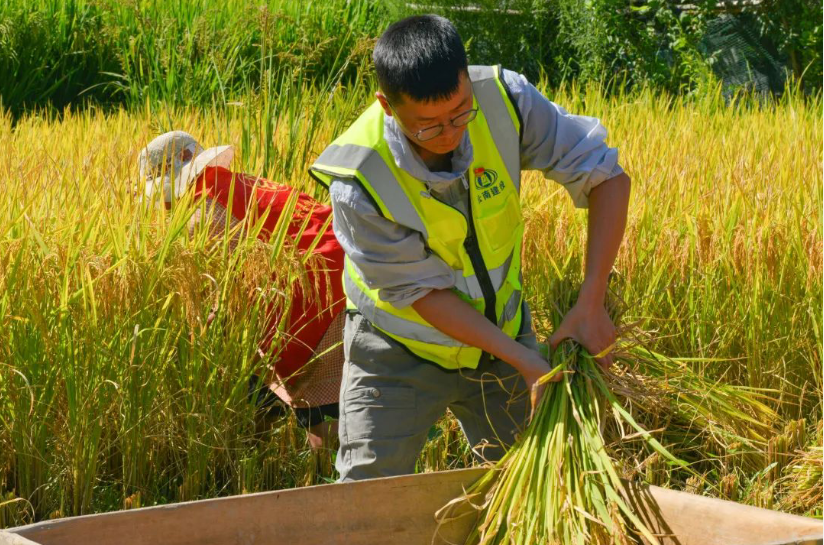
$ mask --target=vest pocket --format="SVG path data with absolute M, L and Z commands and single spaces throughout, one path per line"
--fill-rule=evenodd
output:
M 477 228 L 479 237 L 490 250 L 496 254 L 502 250 L 506 250 L 505 259 L 512 250 L 520 231 L 521 213 L 518 195 L 511 193 L 506 198 L 505 203 L 496 211 L 483 210 L 483 215 L 476 220 Z

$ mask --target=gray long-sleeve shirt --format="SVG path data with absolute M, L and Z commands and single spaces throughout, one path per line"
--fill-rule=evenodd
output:
M 427 248 L 420 233 L 384 218 L 364 195 L 364 191 L 354 180 L 337 179 L 332 181 L 330 192 L 333 209 L 333 227 L 338 240 L 368 286 L 379 291 L 380 298 L 399 308 L 406 307 L 435 289 L 447 289 L 455 286 L 454 270 Z M 577 207 L 586 208 L 590 190 L 602 182 L 623 172 L 618 163 L 618 151 L 605 145 L 606 130 L 596 118 L 568 114 L 564 109 L 548 100 L 520 74 L 504 69 L 503 76 L 519 108 L 523 122 L 523 138 L 520 146 L 522 170 L 541 170 L 545 177 L 554 180 L 566 188 Z M 398 127 L 393 117 L 384 116 L 384 135 L 398 167 L 425 183 L 434 196 L 466 213 L 468 209 L 468 192 L 462 177 L 473 161 L 473 148 L 467 131 L 453 155 L 451 172 L 433 172 L 429 170 Z

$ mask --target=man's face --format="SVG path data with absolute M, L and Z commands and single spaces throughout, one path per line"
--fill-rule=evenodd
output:
M 419 102 L 405 95 L 399 103 L 394 102 L 390 105 L 385 96 L 379 91 L 376 95 L 387 115 L 394 115 L 404 133 L 413 144 L 433 154 L 439 155 L 446 154 L 456 149 L 462 138 L 467 126 L 454 127 L 450 121 L 463 113 L 473 108 L 471 84 L 466 74 L 461 74 L 458 88 L 452 96 L 444 100 L 425 102 Z M 429 140 L 421 141 L 414 135 L 420 131 L 443 124 L 442 132 L 437 136 Z

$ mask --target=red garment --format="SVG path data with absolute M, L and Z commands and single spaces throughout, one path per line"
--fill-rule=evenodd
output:
M 316 347 L 334 318 L 345 309 L 345 298 L 342 285 L 342 274 L 344 263 L 344 253 L 335 236 L 330 222 L 312 253 L 325 257 L 329 282 L 321 281 L 317 301 L 314 297 L 306 298 L 297 285 L 292 294 L 293 299 L 286 339 L 289 339 L 280 352 L 275 367 L 277 375 L 282 378 L 290 377 L 310 360 Z M 223 167 L 207 167 L 195 182 L 195 198 L 205 197 L 217 200 L 222 205 L 237 219 L 243 221 L 250 209 L 258 217 L 266 216 L 259 238 L 268 242 L 282 212 L 294 189 L 264 179 L 233 172 Z M 308 195 L 300 192 L 292 220 L 287 227 L 287 234 L 295 240 L 298 250 L 306 251 L 317 236 L 332 212 L 332 208 L 318 203 Z M 268 332 L 261 349 L 265 351 L 269 348 L 279 317 L 275 317 L 267 328 Z M 328 292 L 327 285 L 331 286 L 333 306 L 323 310 L 318 303 L 325 304 Z M 314 285 L 316 276 L 325 272 L 308 270 L 310 285 Z M 294 239 L 308 217 L 308 224 L 298 238 Z M 234 192 L 229 190 L 234 179 Z M 249 207 L 252 197 L 256 203 Z

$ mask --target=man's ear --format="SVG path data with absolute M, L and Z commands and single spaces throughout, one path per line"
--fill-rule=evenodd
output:
M 375 94 L 376 99 L 379 101 L 386 115 L 393 116 L 393 112 L 385 95 L 383 95 L 379 90 Z

